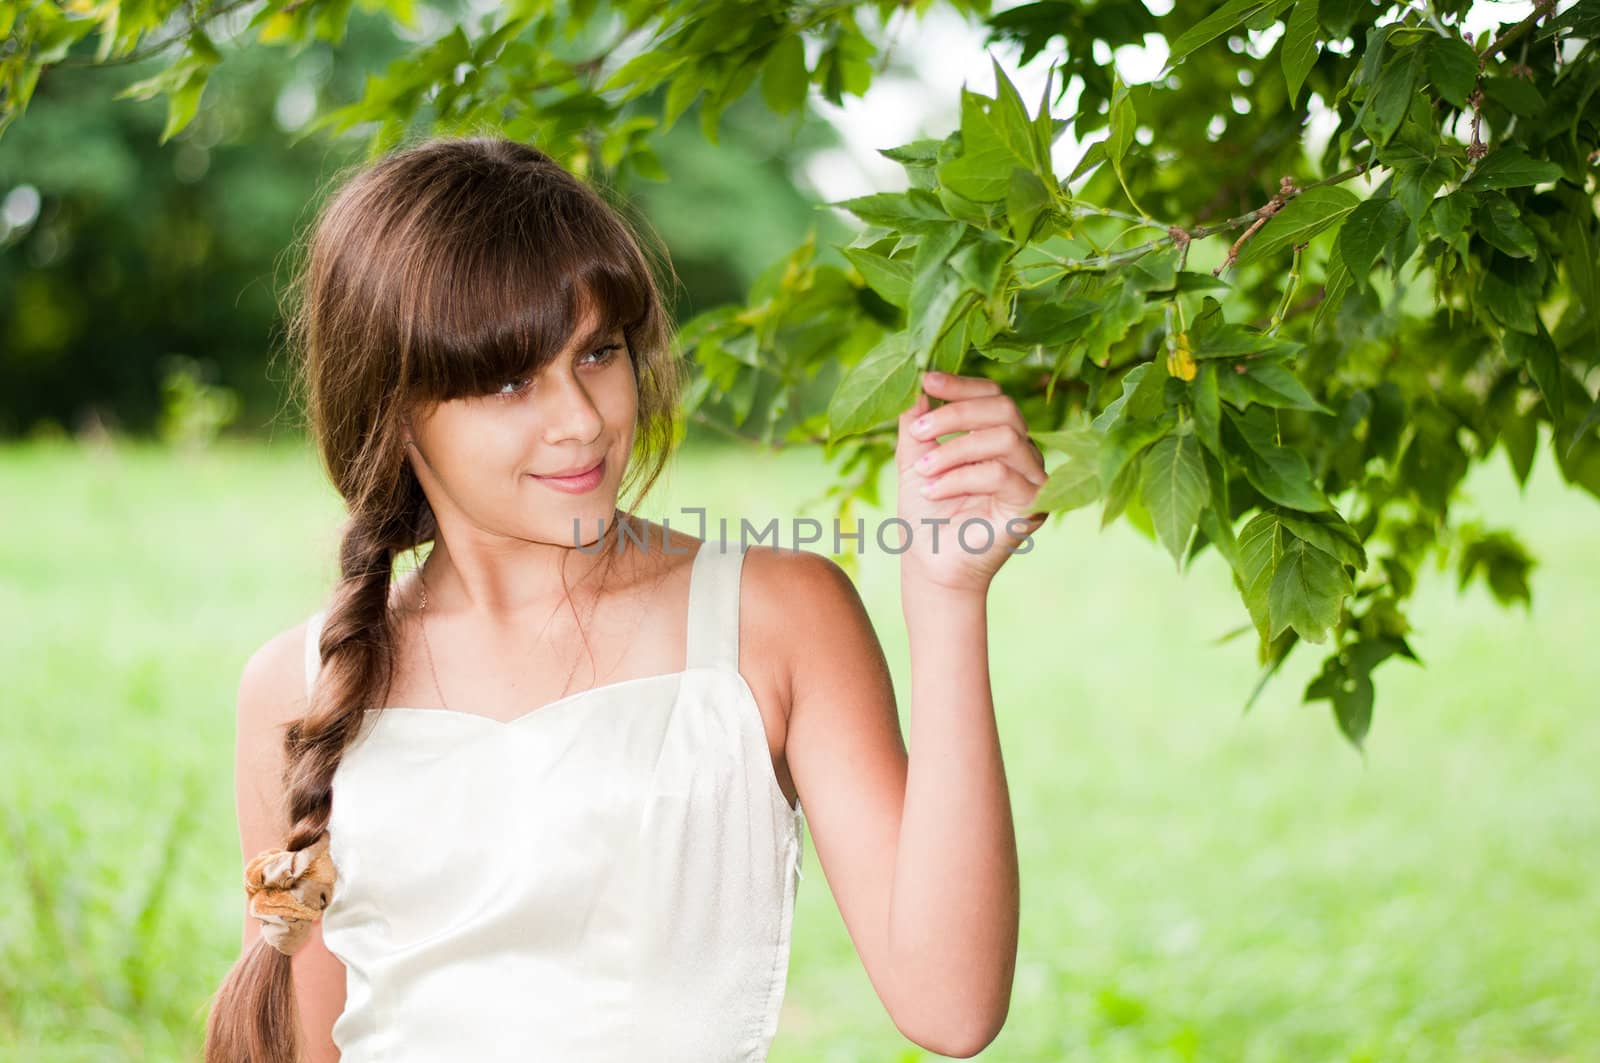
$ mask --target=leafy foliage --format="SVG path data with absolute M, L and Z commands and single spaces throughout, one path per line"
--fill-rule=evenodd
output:
M 1480 573 L 1500 601 L 1527 600 L 1528 555 L 1507 531 L 1451 526 L 1450 503 L 1469 466 L 1502 447 L 1522 480 L 1543 437 L 1567 481 L 1600 496 L 1600 407 L 1592 393 L 1600 319 L 1595 173 L 1600 134 L 1600 2 L 1540 3 L 1529 17 L 1472 40 L 1461 29 L 1467 1 L 1248 0 L 1178 5 L 1158 19 L 1136 0 L 1041 0 L 995 13 L 976 0 L 952 5 L 1023 55 L 1050 59 L 1051 83 L 1031 109 L 996 59 L 992 97 L 961 87 L 959 129 L 882 151 L 904 168 L 907 188 L 834 203 L 861 223 L 840 267 L 819 261 L 813 239 L 770 267 L 742 304 L 711 309 L 684 324 L 683 341 L 702 371 L 690 403 L 721 402 L 735 432 L 771 444 L 819 441 L 840 464 L 839 507 L 876 500 L 876 475 L 892 454 L 895 415 L 912 401 L 920 368 L 989 375 L 1017 400 L 1055 464 L 1037 504 L 1060 514 L 1099 501 L 1103 525 L 1123 515 L 1186 566 L 1209 546 L 1228 564 L 1257 636 L 1263 683 L 1302 640 L 1328 652 L 1305 698 L 1328 700 L 1342 732 L 1358 746 L 1370 730 L 1376 665 L 1411 652 L 1404 606 L 1422 562 L 1455 551 L 1462 584 Z M 780 114 L 869 92 L 894 14 L 921 15 L 932 3 L 552 2 L 525 0 L 433 37 L 368 82 L 362 98 L 320 116 L 316 129 L 366 131 L 377 153 L 420 120 L 441 131 L 490 127 L 540 143 L 583 173 L 664 178 L 650 141 L 697 104 L 701 133 L 714 143 L 722 110 L 749 92 Z M 71 8 L 23 3 L 12 26 L 0 74 L 8 123 L 25 104 L 37 75 L 97 28 L 100 60 L 123 55 L 191 9 L 163 2 Z M 198 22 L 171 34 L 175 63 L 139 88 L 169 98 L 168 139 L 188 122 L 221 51 Z M 348 2 L 268 0 L 238 39 L 294 49 L 315 38 L 338 42 Z M 1095 51 L 1142 43 L 1153 33 L 1169 42 L 1168 67 L 1150 83 L 1129 85 Z M 558 60 L 547 46 L 559 34 L 595 38 L 591 60 Z M 1055 145 L 1065 130 L 1089 145 L 1065 177 L 1054 171 Z M 661 88 L 659 114 L 640 106 Z

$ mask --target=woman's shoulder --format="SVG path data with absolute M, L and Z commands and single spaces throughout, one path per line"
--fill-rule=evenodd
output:
M 854 581 L 838 562 L 826 554 L 789 547 L 753 544 L 747 547 L 741 582 L 741 631 L 755 653 L 774 662 L 787 684 L 800 664 L 808 660 L 825 661 L 833 656 L 836 640 L 858 640 L 871 625 Z
M 270 636 L 249 655 L 241 672 L 238 691 L 238 708 L 240 715 L 254 717 L 257 723 L 282 721 L 303 715 L 307 705 L 307 661 L 306 640 L 313 617 L 309 615 L 297 623 Z
M 855 596 L 855 586 L 849 574 L 829 555 L 797 548 L 752 544 L 747 546 L 742 580 L 746 588 L 745 600 L 756 599 L 755 604 L 784 605 L 822 605 Z

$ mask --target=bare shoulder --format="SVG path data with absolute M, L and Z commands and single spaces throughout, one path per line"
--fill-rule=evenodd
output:
M 783 689 L 793 691 L 803 661 L 839 661 L 851 649 L 859 652 L 864 641 L 876 648 L 876 637 L 866 608 L 852 577 L 835 561 L 825 554 L 799 549 L 755 545 L 747 549 L 744 574 L 743 607 L 753 612 L 747 629 L 763 641 L 764 656 L 779 662 Z
M 242 725 L 247 715 L 252 723 L 285 722 L 303 715 L 307 706 L 305 642 L 309 618 L 271 636 L 250 655 L 242 670 L 238 690 L 238 709 Z
M 748 603 L 756 607 L 817 610 L 852 610 L 861 605 L 861 599 L 849 574 L 828 555 L 799 549 L 754 545 L 747 548 L 743 580 L 755 592 L 745 596 Z
M 837 682 L 867 687 L 871 696 L 887 696 L 893 705 L 893 687 L 884 688 L 888 669 L 869 614 L 853 579 L 832 557 L 801 549 L 750 546 L 746 553 L 742 606 L 750 615 L 741 627 L 754 644 L 754 653 L 770 667 L 770 681 L 789 721 L 809 688 L 815 694 Z

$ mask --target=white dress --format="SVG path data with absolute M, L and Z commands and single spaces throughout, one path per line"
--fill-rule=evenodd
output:
M 338 882 L 322 918 L 323 941 L 347 968 L 346 1003 L 331 1032 L 344 1063 L 674 1061 L 764 1061 L 776 1030 L 787 979 L 794 900 L 800 874 L 804 817 L 778 787 L 757 702 L 736 666 L 742 546 L 706 541 L 691 560 L 686 669 L 582 690 L 507 721 L 436 707 L 369 710 L 361 735 L 345 754 L 334 778 L 329 839 Z M 320 611 L 307 627 L 307 689 L 319 669 Z

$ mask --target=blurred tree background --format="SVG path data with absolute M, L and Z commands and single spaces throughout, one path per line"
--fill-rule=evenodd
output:
M 363 154 L 362 138 L 294 137 L 319 110 L 358 95 L 363 78 L 414 47 L 390 14 L 355 10 L 334 63 L 334 46 L 320 40 L 289 60 L 273 49 L 244 49 L 214 73 L 193 122 L 169 143 L 161 144 L 167 101 L 116 99 L 117 93 L 170 63 L 170 55 L 86 69 L 66 64 L 43 72 L 27 111 L 0 139 L 0 438 L 100 430 L 199 442 L 218 432 L 253 436 L 296 427 L 285 418 L 283 365 L 271 360 L 279 337 L 278 294 L 287 274 L 291 242 L 310 219 L 331 172 Z M 668 292 L 679 321 L 708 306 L 740 300 L 761 270 L 815 227 L 823 244 L 843 239 L 846 227 L 834 214 L 819 211 L 796 178 L 807 155 L 839 142 L 833 127 L 810 112 L 779 122 L 753 97 L 726 111 L 722 144 L 710 145 L 689 124 L 669 131 L 655 146 L 670 182 L 622 173 L 607 193 L 629 203 L 666 245 L 682 287 Z M 464 18 L 468 8 L 444 6 L 442 18 Z

